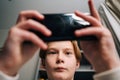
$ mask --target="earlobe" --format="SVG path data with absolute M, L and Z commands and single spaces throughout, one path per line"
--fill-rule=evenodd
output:
M 77 70 L 80 66 L 80 62 L 77 62 L 76 67 Z

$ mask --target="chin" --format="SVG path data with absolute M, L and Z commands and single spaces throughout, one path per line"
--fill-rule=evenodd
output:
M 69 80 L 70 78 L 71 77 L 63 73 L 56 73 L 58 74 L 54 74 L 53 79 L 54 80 Z

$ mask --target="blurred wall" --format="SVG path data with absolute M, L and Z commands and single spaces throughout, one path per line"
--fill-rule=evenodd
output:
M 25 10 L 37 10 L 42 13 L 59 13 L 74 12 L 76 9 L 81 11 L 84 12 L 89 12 L 89 10 L 87 2 L 89 0 L 48 0 L 50 1 L 46 0 L 1 0 L 0 5 L 0 29 L 7 29 L 14 25 L 16 22 L 16 20 L 20 11 Z M 98 8 L 100 3 L 104 1 L 105 0 L 94 0 L 96 8 Z

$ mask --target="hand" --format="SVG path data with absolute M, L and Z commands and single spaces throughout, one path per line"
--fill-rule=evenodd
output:
M 75 12 L 75 13 L 77 16 L 82 18 L 90 23 L 91 23 L 92 26 L 89 27 L 84 29 L 78 30 L 75 31 L 75 35 L 79 37 L 81 36 L 92 35 L 96 36 L 98 40 L 88 41 L 80 41 L 80 44 L 84 52 L 84 54 L 85 56 L 92 65 L 96 71 L 97 73 L 112 69 L 118 67 L 120 67 L 119 57 L 118 56 L 115 46 L 112 36 L 110 32 L 107 28 L 103 27 L 100 21 L 100 18 L 93 4 L 93 0 L 89 0 L 89 4 L 91 15 L 92 16 L 87 16 L 82 13 L 78 11 Z
M 29 29 L 33 29 L 39 31 L 46 36 L 50 36 L 51 35 L 51 31 L 49 30 L 43 25 L 31 19 L 33 18 L 37 18 L 39 20 L 43 20 L 44 18 L 44 16 L 38 12 L 37 11 L 33 11 L 29 10 L 28 11 L 24 11 L 20 12 L 16 25 L 11 28 L 8 35 L 7 40 L 6 40 L 3 48 L 1 52 L 0 53 L 0 70 L 9 75 L 15 75 L 24 63 L 26 62 L 33 57 L 33 56 L 35 52 L 38 48 L 45 49 L 47 49 L 47 46 L 42 39 L 41 39 L 36 35 L 33 33 L 29 31 Z M 31 44 L 24 44 L 25 41 L 29 41 L 33 43 Z

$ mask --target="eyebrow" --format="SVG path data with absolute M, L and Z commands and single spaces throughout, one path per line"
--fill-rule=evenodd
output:
M 65 50 L 73 50 L 75 49 L 69 48 L 65 48 Z
M 52 50 L 56 50 L 58 49 L 52 48 L 48 48 L 47 51 Z

